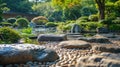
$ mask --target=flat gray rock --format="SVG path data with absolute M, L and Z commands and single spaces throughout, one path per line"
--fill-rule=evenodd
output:
M 84 41 L 78 40 L 70 40 L 68 41 L 63 41 L 59 43 L 59 47 L 60 46 L 63 48 L 90 48 L 91 46 L 91 45 Z
M 40 34 L 37 39 L 39 41 L 37 42 L 46 41 L 62 41 L 67 40 L 67 36 L 64 34 L 57 35 L 53 34 Z
M 102 43 L 110 43 L 109 39 L 105 37 L 101 36 L 96 36 L 92 37 L 79 37 L 78 40 L 83 40 L 89 42 Z
M 25 63 L 29 61 L 33 61 L 44 62 L 54 61 L 58 59 L 59 58 L 57 54 L 54 50 L 48 49 L 47 49 L 44 47 L 36 45 L 30 44 L 18 44 L 12 45 L 13 44 L 9 45 L 0 45 L 0 64 L 4 64 L 2 65 L 7 64 L 15 64 L 19 63 L 17 64 L 21 63 Z

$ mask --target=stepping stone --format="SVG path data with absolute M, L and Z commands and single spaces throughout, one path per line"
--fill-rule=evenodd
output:
M 46 41 L 62 41 L 67 40 L 67 36 L 64 34 L 57 35 L 53 34 L 40 34 L 37 39 L 39 41 L 37 42 Z
M 78 40 L 83 40 L 89 42 L 102 43 L 110 43 L 109 39 L 105 37 L 101 36 L 96 36 L 92 37 L 79 37 Z
M 81 48 L 79 49 L 84 48 L 90 48 L 92 46 L 85 41 L 77 40 L 70 40 L 68 41 L 63 41 L 59 43 L 59 47 L 60 46 L 63 48 Z

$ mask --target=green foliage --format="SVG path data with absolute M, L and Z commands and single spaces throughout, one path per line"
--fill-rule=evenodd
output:
M 12 24 L 14 24 L 16 22 L 16 18 L 8 18 L 7 21 L 8 22 Z
M 79 24 L 81 28 L 85 31 L 96 31 L 96 28 L 103 27 L 103 24 L 102 24 L 98 22 L 80 22 L 76 24 Z
M 82 7 L 81 12 L 82 16 L 89 16 L 91 14 L 96 14 L 97 12 L 96 6 L 94 5 L 96 5 L 94 0 L 81 0 L 81 5 Z
M 4 1 L 2 0 L 0 0 L 0 22 L 3 20 L 2 15 L 4 10 L 2 9 L 4 9 L 6 4 L 2 2 Z
M 71 24 L 73 23 L 59 23 L 58 27 L 57 25 L 57 30 L 60 31 L 64 31 L 65 32 L 70 30 L 72 25 Z
M 78 17 L 77 22 L 85 22 L 89 21 L 88 16 L 83 16 L 79 18 Z
M 110 30 L 120 30 L 120 24 L 113 24 L 111 25 L 110 26 Z
M 22 33 L 31 34 L 32 34 L 32 28 L 25 28 L 21 30 Z
M 6 3 L 8 8 L 10 8 L 10 11 L 15 12 L 27 13 L 33 10 L 31 9 L 32 3 L 27 0 L 3 0 L 4 3 Z
M 106 5 L 105 9 L 106 8 L 105 14 L 106 12 L 106 18 L 104 19 L 109 19 L 113 20 L 117 17 L 120 17 L 119 13 L 120 15 L 120 7 L 119 3 L 120 5 L 120 0 L 110 0 L 108 1 L 107 1 Z
M 98 21 L 98 15 L 90 15 L 89 18 L 89 20 L 94 21 Z
M 95 33 L 96 29 L 97 28 L 105 26 L 104 25 L 98 22 L 77 22 L 78 25 L 85 31 L 94 31 Z M 72 25 L 75 23 L 61 23 L 57 26 L 57 30 L 62 31 L 70 31 L 72 27 Z
M 1 22 L 0 25 L 3 26 L 12 26 L 12 24 L 7 22 Z
M 100 22 L 100 23 L 109 25 L 112 24 L 112 20 L 110 19 L 106 19 L 98 21 Z
M 120 0 L 119 0 L 115 2 L 115 6 L 116 14 L 117 17 L 120 17 Z
M 105 14 L 105 19 L 114 19 L 116 15 L 116 12 L 115 7 L 113 2 L 107 2 L 105 6 L 106 9 L 105 10 L 106 16 Z
M 63 12 L 60 10 L 53 10 L 55 11 L 51 12 L 52 13 L 47 16 L 49 21 L 51 21 L 54 22 L 52 21 L 59 22 L 57 21 L 62 21 L 66 18 L 63 18 Z M 52 10 L 51 9 L 51 11 L 52 11 Z
M 17 19 L 15 23 L 18 25 L 18 28 L 24 28 L 28 27 L 29 21 L 25 18 L 20 18 L 18 19 Z
M 112 20 L 112 23 L 115 24 L 120 24 L 120 19 L 115 19 L 117 20 Z
M 47 27 L 56 27 L 58 25 L 54 22 L 49 22 L 45 24 Z
M 23 39 L 25 43 L 35 44 L 39 44 L 37 40 L 35 39 L 31 39 L 27 37 Z
M 63 10 L 63 15 L 64 19 L 69 20 L 74 20 L 78 19 L 81 15 L 80 8 L 81 10 L 81 6 L 77 5 L 79 6 L 72 6 L 71 8 L 67 8 Z
M 18 41 L 21 37 L 18 32 L 17 32 L 14 30 L 8 27 L 2 27 L 1 29 L 0 27 L 0 32 L 1 38 L 0 38 L 3 43 L 14 43 L 18 42 Z

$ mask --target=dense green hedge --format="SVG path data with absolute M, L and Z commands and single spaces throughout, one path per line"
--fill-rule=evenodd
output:
M 28 27 L 29 21 L 25 18 L 18 18 L 15 23 L 19 28 L 24 28 Z
M 108 29 L 113 30 L 115 31 L 118 30 L 120 31 L 120 24 L 114 24 L 110 25 L 110 28 Z
M 45 25 L 48 27 L 56 27 L 57 25 L 57 23 L 53 22 L 47 22 Z
M 8 18 L 7 21 L 9 23 L 14 24 L 16 22 L 16 18 Z
M 12 29 L 8 27 L 4 27 L 0 28 L 0 37 L 1 43 L 14 43 L 18 42 L 18 41 L 21 37 L 19 34 L 19 33 Z
M 96 29 L 97 28 L 105 26 L 101 23 L 99 22 L 78 22 L 75 24 L 77 24 L 81 27 L 83 31 L 94 31 L 95 33 Z M 69 30 L 70 31 L 72 26 L 74 23 L 60 23 L 57 27 L 57 29 L 61 31 L 65 31 Z

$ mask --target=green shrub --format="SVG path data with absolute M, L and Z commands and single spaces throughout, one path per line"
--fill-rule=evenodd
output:
M 14 24 L 16 22 L 16 18 L 8 18 L 7 21 L 8 22 L 12 24 Z
M 15 23 L 18 25 L 18 28 L 24 28 L 28 27 L 29 21 L 25 18 L 20 18 L 18 19 L 17 19 Z
M 38 25 L 45 25 L 43 24 L 47 23 L 48 19 L 46 17 L 42 16 L 40 16 L 33 18 L 32 21 L 33 22 L 37 24 Z
M 56 27 L 58 25 L 54 22 L 49 22 L 45 24 L 47 27 Z
M 115 24 L 120 24 L 120 19 L 115 19 L 117 20 L 112 20 L 112 23 Z
M 89 18 L 90 21 L 98 21 L 98 15 L 90 15 Z
M 63 26 L 63 31 L 66 31 L 71 30 L 72 26 L 71 24 L 66 24 L 68 25 Z
M 61 23 L 57 26 L 57 30 L 66 32 L 71 30 L 72 26 L 73 23 Z
M 3 19 L 0 15 L 0 23 Z
M 3 26 L 12 26 L 12 24 L 7 22 L 1 22 L 0 25 Z
M 32 34 L 32 28 L 25 28 L 21 30 L 22 33 L 31 34 Z
M 110 30 L 120 30 L 120 24 L 113 24 L 111 25 L 110 26 Z
M 77 21 L 66 21 L 65 23 L 67 24 L 71 23 L 75 23 Z
M 106 25 L 112 24 L 112 20 L 110 19 L 106 19 L 98 21 L 103 24 L 108 24 Z
M 18 40 L 22 37 L 18 34 L 19 33 L 14 30 L 8 27 L 3 27 L 1 28 L 0 29 L 0 35 L 2 36 L 1 41 L 5 43 L 14 43 L 18 42 Z
M 85 23 L 84 22 L 80 23 L 76 23 L 79 24 L 81 28 L 85 31 L 93 31 L 91 30 L 96 31 L 96 28 L 103 27 L 103 24 L 102 24 L 98 22 L 89 22 Z
M 89 21 L 88 16 L 83 16 L 79 18 L 78 17 L 77 22 L 85 22 Z

